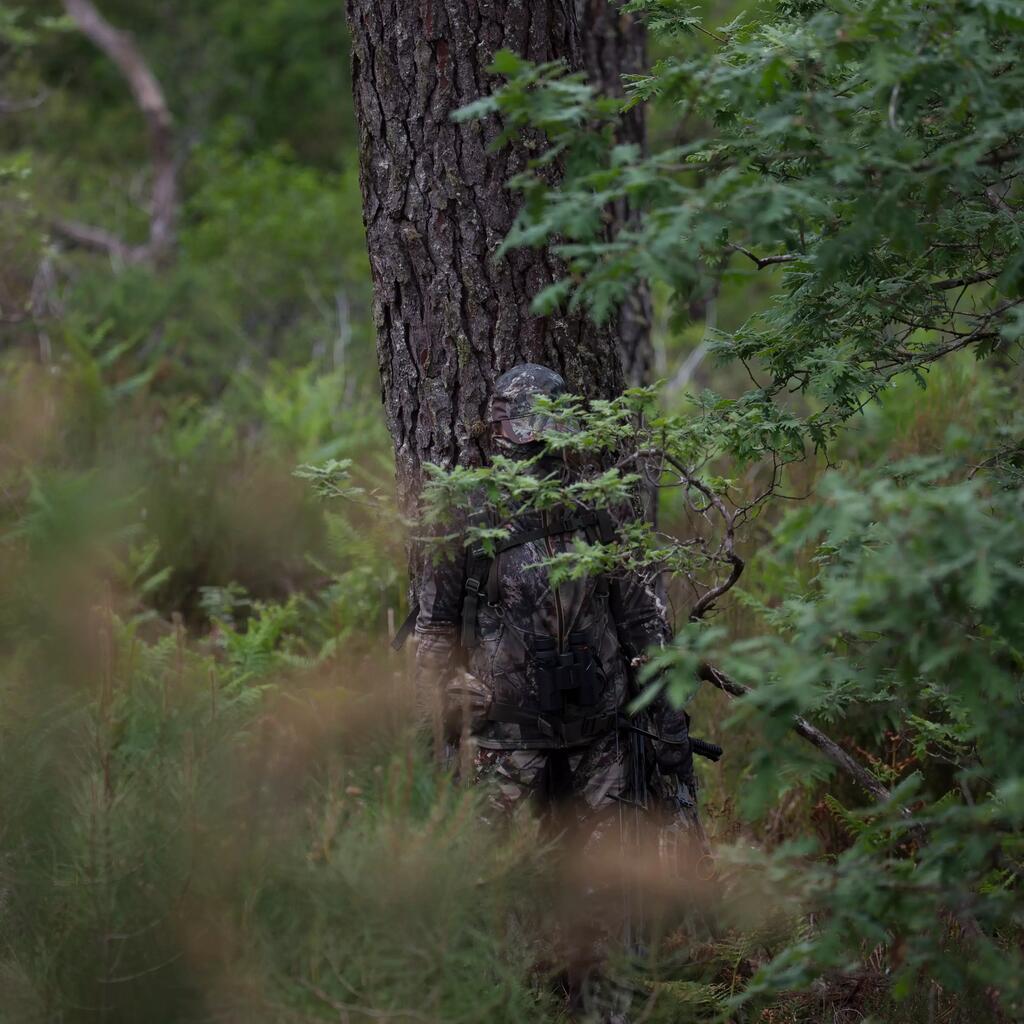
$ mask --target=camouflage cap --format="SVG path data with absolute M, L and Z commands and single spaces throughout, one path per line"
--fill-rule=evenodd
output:
M 495 421 L 530 416 L 535 398 L 542 396 L 553 398 L 566 393 L 566 383 L 556 371 L 538 364 L 525 363 L 516 366 L 502 374 L 496 382 L 490 405 L 490 421 Z

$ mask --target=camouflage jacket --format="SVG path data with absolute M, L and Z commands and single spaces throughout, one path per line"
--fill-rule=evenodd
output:
M 473 735 L 480 746 L 499 749 L 547 748 L 564 745 L 562 740 L 542 736 L 513 722 L 491 720 L 487 712 L 495 704 L 522 709 L 524 713 L 540 712 L 537 665 L 530 646 L 536 636 L 553 638 L 563 651 L 570 635 L 586 637 L 600 680 L 596 704 L 584 708 L 567 703 L 560 716 L 565 722 L 587 717 L 612 716 L 630 700 L 627 660 L 668 641 L 671 635 L 664 608 L 652 588 L 635 576 L 619 578 L 617 599 L 613 602 L 607 583 L 595 578 L 578 579 L 553 588 L 543 560 L 571 548 L 576 540 L 595 540 L 592 531 L 580 529 L 531 540 L 499 554 L 494 563 L 490 598 L 497 583 L 497 602 L 482 596 L 476 612 L 476 645 L 465 651 L 461 646 L 462 608 L 466 591 L 467 561 L 461 545 L 443 560 L 427 565 L 420 579 L 416 676 L 417 699 L 424 714 L 439 706 L 447 712 L 449 724 L 457 701 L 470 705 Z M 678 743 L 687 739 L 687 716 L 660 698 L 652 705 L 648 723 L 661 735 Z M 506 524 L 513 533 L 539 533 L 549 526 L 544 513 L 530 513 Z M 689 751 L 656 743 L 657 756 L 667 770 L 689 764 Z M 617 606 L 619 623 L 613 619 L 612 604 Z

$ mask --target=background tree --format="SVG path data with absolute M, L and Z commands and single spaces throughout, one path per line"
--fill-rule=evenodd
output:
M 143 244 L 131 245 L 104 229 L 71 221 L 55 221 L 55 229 L 72 243 L 105 252 L 113 261 L 124 263 L 147 262 L 159 264 L 168 258 L 174 246 L 178 199 L 177 162 L 172 116 L 161 86 L 130 36 L 118 30 L 105 20 L 89 0 L 65 0 L 65 9 L 80 31 L 112 61 L 125 78 L 146 124 L 152 164 L 148 238 Z

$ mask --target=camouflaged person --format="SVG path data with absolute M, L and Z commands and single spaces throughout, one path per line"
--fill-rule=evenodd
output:
M 480 782 L 489 782 L 492 808 L 506 813 L 528 800 L 545 809 L 558 806 L 573 819 L 587 845 L 617 831 L 621 806 L 647 798 L 637 790 L 651 781 L 683 806 L 697 829 L 695 785 L 687 715 L 660 698 L 646 711 L 647 738 L 642 739 L 653 779 L 638 779 L 636 735 L 625 732 L 623 712 L 631 697 L 629 662 L 671 638 L 665 610 L 652 588 L 635 576 L 586 578 L 552 586 L 544 560 L 571 549 L 577 540 L 610 542 L 616 526 L 609 513 L 565 508 L 550 512 L 531 512 L 501 524 L 509 533 L 490 558 L 479 548 L 457 553 L 424 569 L 418 595 L 416 680 L 417 698 L 424 713 L 444 724 L 445 740 L 464 744 L 459 760 Z M 528 459 L 544 455 L 543 432 L 553 426 L 549 418 L 533 411 L 537 396 L 555 397 L 566 392 L 563 379 L 547 367 L 523 363 L 498 378 L 489 410 L 493 448 L 508 458 Z M 538 475 L 571 474 L 560 457 L 542 456 L 535 465 Z

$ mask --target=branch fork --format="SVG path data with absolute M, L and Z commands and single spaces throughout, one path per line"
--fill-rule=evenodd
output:
M 90 0 L 64 0 L 65 9 L 80 31 L 117 66 L 128 85 L 147 126 L 153 178 L 149 206 L 149 236 L 142 244 L 132 244 L 103 228 L 74 221 L 57 220 L 52 225 L 54 231 L 73 245 L 107 254 L 118 263 L 126 265 L 160 265 L 169 258 L 175 246 L 178 199 L 177 167 L 175 162 L 173 119 L 162 88 L 131 35 L 112 26 L 100 13 Z

